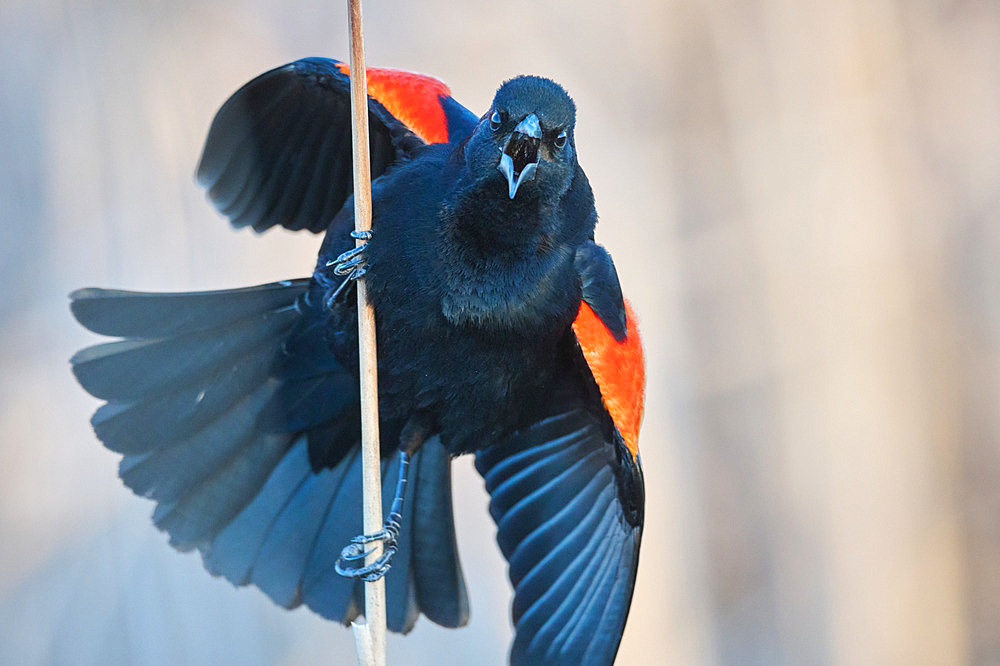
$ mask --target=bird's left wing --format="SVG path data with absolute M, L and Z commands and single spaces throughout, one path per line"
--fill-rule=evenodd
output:
M 595 301 L 597 310 L 624 325 L 620 341 L 585 299 L 564 348 L 568 359 L 563 380 L 538 420 L 476 455 L 476 465 L 491 496 L 490 511 L 498 527 L 497 540 L 509 565 L 509 576 L 515 590 L 512 614 L 517 633 L 510 654 L 511 664 L 611 664 L 616 655 L 629 609 L 635 578 L 643 523 L 644 487 L 636 440 L 642 409 L 644 376 L 641 346 L 635 322 L 618 290 L 618 307 L 623 309 L 620 318 Z M 592 287 L 608 283 L 597 275 L 597 284 Z
M 207 189 L 210 201 L 237 227 L 251 226 L 257 232 L 278 225 L 294 230 L 324 231 L 353 190 L 349 67 L 345 63 L 325 58 L 305 58 L 261 74 L 234 93 L 219 110 L 211 125 L 197 173 L 199 183 Z M 367 74 L 372 178 L 377 178 L 394 164 L 429 143 L 461 141 L 468 135 L 478 119 L 452 98 L 446 85 L 433 77 L 398 70 L 369 68 Z

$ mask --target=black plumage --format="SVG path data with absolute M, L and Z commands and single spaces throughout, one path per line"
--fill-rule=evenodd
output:
M 642 471 L 620 436 L 571 327 L 584 300 L 618 341 L 626 337 L 626 314 L 611 257 L 592 240 L 597 219 L 590 187 L 576 157 L 574 103 L 558 84 L 534 76 L 506 82 L 481 120 L 446 95 L 437 96 L 448 130 L 448 142 L 428 144 L 377 100 L 370 99 L 374 236 L 366 247 L 367 281 L 377 318 L 385 511 L 389 510 L 403 432 L 424 441 L 413 455 L 398 548 L 386 580 L 391 630 L 407 632 L 421 613 L 443 626 L 460 626 L 468 620 L 468 602 L 454 534 L 449 468 L 451 456 L 472 451 L 492 498 L 490 507 L 515 590 L 513 664 L 613 662 L 632 596 L 642 523 Z M 80 351 L 71 362 L 83 388 L 109 402 L 94 415 L 93 428 L 108 447 L 125 455 L 120 474 L 129 488 L 158 502 L 153 520 L 179 549 L 199 548 L 209 571 L 240 585 L 253 583 L 284 607 L 305 604 L 325 617 L 348 623 L 361 609 L 361 583 L 336 575 L 333 564 L 342 546 L 361 531 L 356 306 L 352 291 L 330 298 L 343 279 L 332 271 L 338 255 L 353 247 L 348 79 L 334 61 L 312 58 L 278 68 L 246 84 L 224 104 L 212 125 L 197 175 L 213 203 L 237 226 L 327 231 L 312 278 L 221 292 L 153 295 L 87 288 L 72 294 L 72 313 L 94 332 L 124 339 Z

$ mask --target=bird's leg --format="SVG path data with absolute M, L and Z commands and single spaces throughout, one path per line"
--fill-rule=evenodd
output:
M 341 254 L 335 259 L 325 263 L 326 268 L 332 268 L 334 274 L 344 278 L 336 288 L 326 298 L 324 302 L 327 308 L 331 307 L 337 298 L 345 289 L 349 285 L 366 274 L 368 267 L 366 253 L 367 241 L 372 239 L 372 231 L 351 231 L 351 237 L 365 242 L 360 245 Z
M 377 580 L 385 575 L 391 566 L 390 560 L 397 550 L 398 537 L 401 528 L 402 512 L 410 454 L 402 449 L 399 453 L 399 470 L 395 492 L 390 511 L 384 522 L 383 529 L 376 533 L 356 536 L 342 551 L 335 565 L 336 572 L 344 577 L 359 578 L 368 582 Z M 366 550 L 365 545 L 380 540 L 383 545 L 383 553 L 374 563 L 360 567 L 348 567 L 342 563 L 363 560 L 371 553 L 370 549 Z
M 384 522 L 383 529 L 373 534 L 355 536 L 342 551 L 334 566 L 337 573 L 345 577 L 358 578 L 368 582 L 377 580 L 385 575 L 391 566 L 390 562 L 398 547 L 398 538 L 401 527 L 402 514 L 409 462 L 425 439 L 429 428 L 429 422 L 426 416 L 416 413 L 405 425 L 400 436 L 399 471 L 391 508 Z M 381 541 L 383 545 L 383 553 L 376 561 L 368 565 L 356 568 L 345 566 L 344 562 L 362 561 L 372 552 L 364 547 L 374 541 Z

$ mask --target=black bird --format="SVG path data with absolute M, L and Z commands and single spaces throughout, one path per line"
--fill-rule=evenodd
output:
M 238 585 L 253 583 L 285 608 L 304 604 L 324 617 L 347 623 L 363 610 L 360 576 L 386 575 L 389 629 L 407 633 L 421 613 L 446 628 L 464 625 L 470 612 L 453 529 L 450 457 L 473 451 L 491 497 L 490 509 L 515 592 L 512 613 L 517 633 L 509 656 L 512 664 L 610 664 L 617 652 L 632 596 L 643 520 L 644 490 L 637 444 L 644 380 L 641 344 L 609 254 L 593 240 L 597 218 L 591 189 L 577 158 L 574 102 L 559 85 L 545 78 L 522 76 L 503 83 L 486 113 L 478 119 L 453 99 L 445 85 L 427 76 L 377 69 L 368 70 L 374 234 L 361 252 L 354 252 L 349 87 L 346 64 L 312 57 L 269 71 L 245 85 L 222 106 L 211 127 L 197 175 L 213 203 L 236 227 L 305 229 L 326 233 L 312 277 L 241 289 L 201 293 L 149 294 L 89 288 L 71 294 L 73 315 L 95 333 L 123 339 L 82 350 L 72 358 L 73 371 L 85 390 L 106 401 L 91 421 L 105 446 L 124 455 L 119 471 L 126 486 L 158 503 L 152 517 L 178 550 L 199 549 L 208 570 Z M 361 529 L 357 315 L 351 280 L 364 275 L 377 318 L 381 447 L 388 532 L 380 535 L 394 555 L 378 567 L 352 569 L 340 551 Z

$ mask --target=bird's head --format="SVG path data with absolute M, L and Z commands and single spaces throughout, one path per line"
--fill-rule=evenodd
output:
M 576 156 L 574 140 L 575 105 L 564 89 L 551 80 L 534 76 L 520 76 L 506 82 L 498 89 L 490 108 L 480 120 L 466 147 L 466 161 L 475 178 L 486 183 L 487 187 L 496 187 L 512 200 L 516 197 L 560 197 L 569 188 L 576 166 Z

